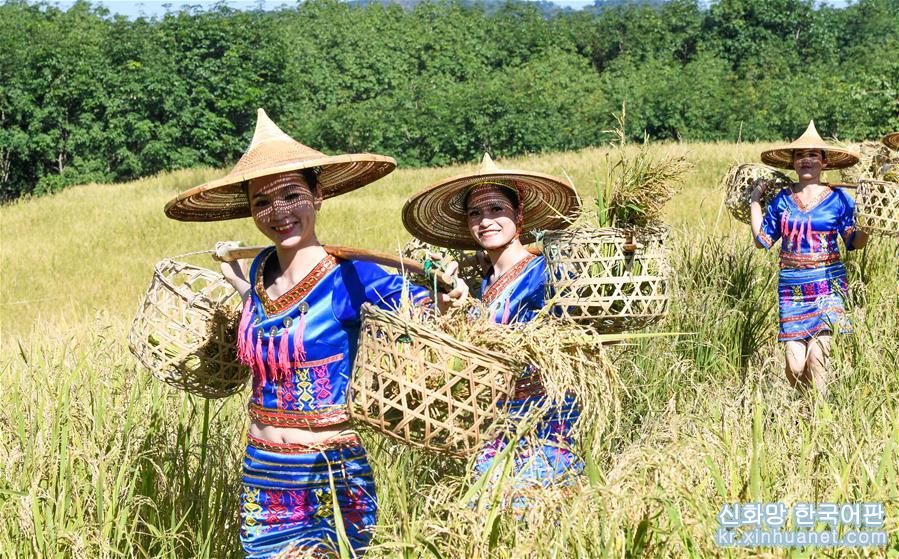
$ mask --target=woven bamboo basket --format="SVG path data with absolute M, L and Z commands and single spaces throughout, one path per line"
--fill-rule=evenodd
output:
M 874 180 L 859 180 L 856 196 L 855 224 L 860 230 L 893 237 L 899 237 L 899 183 Z
M 643 328 L 660 320 L 667 312 L 669 301 L 669 282 L 670 270 L 665 246 L 668 230 L 664 227 L 651 227 L 627 229 L 582 227 L 547 233 L 543 239 L 547 268 L 546 298 L 565 316 L 581 323 L 588 323 L 601 333 L 618 332 Z
M 501 403 L 511 399 L 515 374 L 521 368 L 502 355 L 459 341 L 448 335 L 366 303 L 363 308 L 358 350 L 355 358 L 348 399 L 351 417 L 384 435 L 418 448 L 459 457 L 466 457 L 476 452 L 491 434 L 495 421 L 503 415 Z
M 882 175 L 882 170 L 885 165 L 897 162 L 897 158 L 891 156 L 890 148 L 880 142 L 864 142 L 860 144 L 853 144 L 849 148 L 859 154 L 859 161 L 854 165 L 840 170 L 840 175 L 842 180 L 849 183 L 854 184 L 861 180 L 870 179 L 880 179 Z
M 780 190 L 791 185 L 791 179 L 774 168 L 760 164 L 750 163 L 732 166 L 722 180 L 721 186 L 725 193 L 724 203 L 728 210 L 734 218 L 746 224 L 750 224 L 750 195 L 758 180 L 770 180 L 774 182 L 766 188 L 760 201 L 763 209 L 767 206 Z
M 236 352 L 237 323 L 239 319 L 241 299 L 239 295 L 220 273 L 167 258 L 156 265 L 151 283 L 129 333 L 129 345 L 132 353 L 154 376 L 172 386 L 206 398 L 222 398 L 239 391 L 250 377 L 249 369 L 238 363 Z

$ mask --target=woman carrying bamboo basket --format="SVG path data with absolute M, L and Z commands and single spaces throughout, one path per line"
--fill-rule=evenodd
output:
M 315 235 L 316 216 L 323 199 L 346 193 L 383 177 L 396 167 L 393 158 L 370 154 L 327 156 L 293 140 L 278 128 L 260 108 L 255 133 L 250 147 L 227 176 L 183 192 L 165 206 L 168 217 L 185 221 L 206 221 L 252 217 L 259 230 L 275 243 L 254 258 L 247 275 L 239 263 L 222 264 L 223 273 L 245 301 L 238 330 L 238 358 L 251 368 L 253 381 L 249 407 L 251 421 L 243 470 L 241 541 L 249 558 L 265 558 L 298 552 L 333 550 L 341 538 L 335 528 L 334 508 L 338 506 L 348 543 L 360 554 L 369 542 L 377 506 L 372 473 L 358 435 L 349 428 L 346 391 L 359 329 L 360 306 L 366 302 L 392 309 L 407 292 L 420 305 L 430 301 L 427 291 L 368 262 L 337 259 L 326 252 Z M 462 286 L 448 295 L 440 294 L 438 304 L 445 305 L 462 300 L 468 291 Z
M 403 222 L 408 231 L 422 241 L 446 248 L 485 251 L 491 265 L 481 285 L 479 297 L 486 305 L 492 319 L 500 325 L 531 321 L 544 307 L 546 266 L 543 256 L 531 253 L 524 245 L 535 240 L 537 231 L 566 228 L 579 210 L 579 200 L 574 189 L 557 178 L 539 173 L 498 169 L 486 153 L 481 168 L 478 172 L 440 181 L 410 198 L 403 208 Z M 565 482 L 584 469 L 583 461 L 576 455 L 569 431 L 580 413 L 577 404 L 570 398 L 548 410 L 536 427 L 536 442 L 521 440 L 514 456 L 516 485 L 522 488 L 546 486 Z M 509 403 L 512 419 L 523 418 L 531 409 L 544 404 L 545 394 L 538 373 L 528 369 L 516 380 L 514 400 Z M 476 471 L 481 474 L 487 472 L 494 458 L 507 444 L 505 436 L 485 445 L 477 458 Z
M 814 386 L 823 396 L 827 389 L 827 363 L 833 331 L 851 332 L 851 325 L 845 310 L 847 287 L 846 270 L 842 262 L 837 239 L 841 237 L 847 250 L 861 249 L 867 244 L 868 234 L 855 229 L 853 218 L 855 203 L 846 193 L 821 182 L 822 170 L 843 168 L 856 164 L 857 156 L 848 150 L 831 146 L 821 140 L 812 121 L 803 135 L 791 144 L 761 153 L 762 162 L 772 166 L 796 170 L 799 180 L 790 187 L 782 189 L 771 201 L 764 212 L 759 202 L 768 183 L 760 180 L 751 194 L 751 224 L 756 246 L 767 249 L 781 238 L 779 288 L 780 341 L 785 343 L 786 375 L 790 384 L 797 387 Z

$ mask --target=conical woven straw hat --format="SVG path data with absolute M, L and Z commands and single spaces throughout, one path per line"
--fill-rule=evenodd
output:
M 216 221 L 250 216 L 249 202 L 243 185 L 244 181 L 285 172 L 312 168 L 317 175 L 318 188 L 323 198 L 329 198 L 357 189 L 390 173 L 397 165 L 393 158 L 372 154 L 349 154 L 329 156 L 302 144 L 290 137 L 269 119 L 261 107 L 258 111 L 256 128 L 250 146 L 234 167 L 226 176 L 189 189 L 167 203 L 164 211 L 169 218 L 184 221 Z
M 580 211 L 580 201 L 574 188 L 560 179 L 546 174 L 528 171 L 499 169 L 489 155 L 485 154 L 479 171 L 439 181 L 409 198 L 403 208 L 403 223 L 407 230 L 417 238 L 431 244 L 447 248 L 472 250 L 481 248 L 469 231 L 465 201 L 466 196 L 473 188 L 483 184 L 494 184 L 517 191 L 524 218 L 519 230 L 521 242 L 526 244 L 534 241 L 536 231 L 565 229 Z
M 826 143 L 819 135 L 812 119 L 807 129 L 800 138 L 785 146 L 766 151 L 761 154 L 761 158 L 764 163 L 776 167 L 788 169 L 793 169 L 793 150 L 810 149 L 818 149 L 824 151 L 827 169 L 838 169 L 853 166 L 858 160 L 858 154 L 845 149 L 832 146 Z
M 886 135 L 881 141 L 892 150 L 899 150 L 899 132 L 893 132 Z

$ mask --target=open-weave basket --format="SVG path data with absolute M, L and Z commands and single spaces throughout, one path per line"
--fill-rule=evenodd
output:
M 855 224 L 861 231 L 872 232 L 887 236 L 899 237 L 899 183 L 874 180 L 859 180 L 856 196 Z
M 664 243 L 668 234 L 667 228 L 659 226 L 630 229 L 579 227 L 561 231 L 548 232 L 543 238 L 544 252 L 547 267 L 546 298 L 561 314 L 578 322 L 591 324 L 601 334 L 642 328 L 658 321 L 666 314 L 669 301 L 669 284 L 670 268 Z
M 165 259 L 156 264 L 152 280 L 142 304 L 133 322 L 129 337 L 129 345 L 132 353 L 157 378 L 175 387 L 206 398 L 221 398 L 239 391 L 249 378 L 249 369 L 238 363 L 236 352 L 236 333 L 241 301 L 240 296 L 219 273 L 172 259 Z
M 772 180 L 774 184 L 769 184 L 765 190 L 760 201 L 763 210 L 782 188 L 788 187 L 792 184 L 790 178 L 774 168 L 763 164 L 750 163 L 732 166 L 722 180 L 721 186 L 725 193 L 724 204 L 734 218 L 746 224 L 750 223 L 750 195 L 758 180 Z
M 865 179 L 881 179 L 884 165 L 898 163 L 899 158 L 893 157 L 889 148 L 880 142 L 869 142 L 854 144 L 849 148 L 859 154 L 859 161 L 854 165 L 840 170 L 841 180 L 853 184 Z
M 449 335 L 366 303 L 363 307 L 358 350 L 355 358 L 348 399 L 351 417 L 385 435 L 415 447 L 459 457 L 466 457 L 476 452 L 491 433 L 494 422 L 502 413 L 501 403 L 511 399 L 515 372 L 522 368 L 504 356 L 455 339 Z

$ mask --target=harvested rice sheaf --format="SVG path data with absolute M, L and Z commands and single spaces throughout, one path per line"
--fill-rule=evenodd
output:
M 693 166 L 684 155 L 670 153 L 657 158 L 650 154 L 648 147 L 644 144 L 634 156 L 628 156 L 622 151 L 614 162 L 610 160 L 605 180 L 597 184 L 598 226 L 638 227 L 659 223 L 665 206 L 679 189 L 683 182 L 685 175 Z

